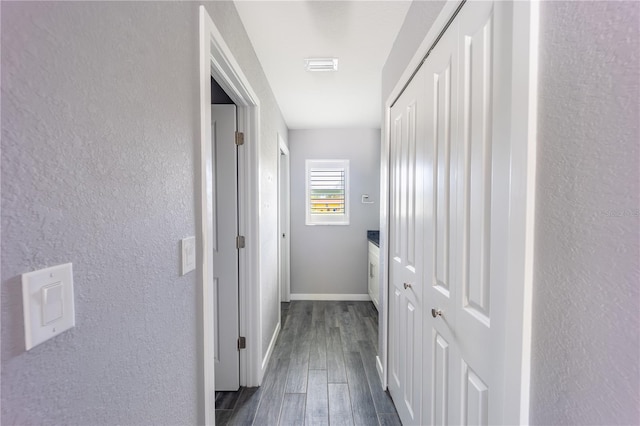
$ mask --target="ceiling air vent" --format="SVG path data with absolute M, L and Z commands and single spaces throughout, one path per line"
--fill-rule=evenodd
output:
M 309 58 L 305 60 L 305 70 L 314 72 L 321 71 L 337 71 L 338 65 L 338 58 Z

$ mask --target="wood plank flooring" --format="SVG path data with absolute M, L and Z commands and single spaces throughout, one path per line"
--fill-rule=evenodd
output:
M 377 345 L 378 313 L 371 302 L 341 302 L 296 301 L 282 304 L 282 327 L 264 378 L 261 388 L 242 388 L 237 392 L 216 392 L 216 425 L 366 425 L 401 425 L 394 405 L 388 393 L 382 390 L 375 364 Z

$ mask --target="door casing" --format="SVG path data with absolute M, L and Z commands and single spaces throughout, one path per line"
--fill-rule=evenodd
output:
M 258 386 L 263 376 L 260 314 L 259 239 L 258 161 L 260 101 L 220 33 L 203 5 L 199 9 L 200 150 L 199 155 L 199 167 L 196 178 L 198 262 L 197 275 L 197 296 L 201 303 L 198 307 L 199 379 L 199 403 L 198 424 L 215 424 L 214 320 L 212 249 L 212 212 L 210 207 L 212 198 L 211 175 L 211 76 L 221 86 L 237 106 L 237 121 L 238 131 L 243 132 L 245 144 L 238 154 L 238 231 L 246 240 L 246 247 L 239 252 L 239 335 L 246 337 L 247 349 L 240 351 L 240 386 Z

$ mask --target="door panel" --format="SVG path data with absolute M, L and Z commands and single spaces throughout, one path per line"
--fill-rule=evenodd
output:
M 488 425 L 488 389 L 486 385 L 482 380 L 466 363 L 462 362 L 463 373 L 462 392 L 462 420 L 461 424 L 470 425 Z
M 461 80 L 461 102 L 466 113 L 460 127 L 463 138 L 461 143 L 458 164 L 461 181 L 458 188 L 459 194 L 460 214 L 457 225 L 461 234 L 461 247 L 459 253 L 462 267 L 459 282 L 462 292 L 458 305 L 457 335 L 465 386 L 461 389 L 462 409 L 468 423 L 489 424 L 498 422 L 503 412 L 501 393 L 505 382 L 504 338 L 507 327 L 505 322 L 508 260 L 507 226 L 509 215 L 510 141 L 504 129 L 509 127 L 509 108 L 505 96 L 510 80 L 509 62 L 503 53 L 510 50 L 504 43 L 510 39 L 509 3 L 496 2 L 474 4 L 472 9 L 461 15 L 459 49 L 464 53 L 460 63 L 465 75 Z
M 215 391 L 234 391 L 239 389 L 239 353 L 237 347 L 237 340 L 239 335 L 238 294 L 238 254 L 235 241 L 238 234 L 237 215 L 237 149 L 235 143 L 236 119 L 236 105 L 212 105 L 212 125 L 213 207 L 213 267 L 216 314 L 214 328 L 217 335 L 214 343 L 215 363 Z
M 401 165 L 401 155 L 397 155 L 397 152 L 401 152 L 402 146 L 395 146 L 395 143 L 402 143 L 403 127 L 403 115 L 401 114 L 394 119 L 393 143 L 396 149 L 391 158 L 393 165 L 393 173 L 391 182 L 392 198 L 392 228 L 398 232 L 392 232 L 393 250 L 393 258 L 394 262 L 401 262 L 401 247 L 402 243 L 401 222 L 402 217 L 401 210 L 401 190 L 402 186 L 400 177 L 402 172 Z
M 279 280 L 280 302 L 290 302 L 290 200 L 290 162 L 288 150 L 286 151 L 279 149 L 278 174 L 278 205 L 279 247 Z M 283 141 L 279 135 L 279 145 L 284 145 Z
M 416 132 L 417 134 L 416 111 L 417 106 L 415 102 L 406 107 L 407 137 L 405 147 L 405 156 L 403 159 L 403 163 L 405 185 L 402 194 L 406 196 L 406 214 L 403 224 L 406 228 L 402 234 L 406 244 L 406 262 L 405 266 L 410 274 L 415 274 L 416 270 L 416 242 L 415 238 L 416 226 L 416 186 L 417 182 L 416 175 Z M 420 290 L 416 287 L 416 291 Z
M 413 336 L 415 336 L 415 331 L 420 320 L 416 316 L 416 307 L 407 299 L 403 312 L 406 317 L 404 321 L 404 325 L 406 336 L 404 340 L 405 346 L 403 356 L 404 375 L 403 392 L 404 403 L 411 418 L 415 418 L 415 409 L 420 405 L 420 395 L 419 388 L 416 387 L 416 382 L 420 383 L 415 374 L 420 371 L 420 359 L 416 360 L 416 342 Z M 418 360 L 418 365 L 415 364 Z
M 496 179 L 501 180 L 497 173 L 495 155 L 501 154 L 494 145 L 493 117 L 494 97 L 494 5 L 487 3 L 477 3 L 460 16 L 460 33 L 458 49 L 461 53 L 460 104 L 464 114 L 459 124 L 461 138 L 457 149 L 458 198 L 458 214 L 456 226 L 458 230 L 458 254 L 460 269 L 456 283 L 461 292 L 456 302 L 456 334 L 464 385 L 460 392 L 462 412 L 468 422 L 488 422 L 488 411 L 482 409 L 484 403 L 499 404 L 490 396 L 497 382 L 496 373 L 504 367 L 497 362 L 503 354 L 500 342 L 494 340 L 504 324 L 492 323 L 491 300 L 495 282 L 503 280 L 493 266 L 497 265 L 506 273 L 506 262 L 492 262 L 494 243 L 492 235 L 506 226 L 496 214 L 495 208 L 507 210 L 508 206 L 494 205 Z
M 490 282 L 489 278 L 491 198 L 492 144 L 491 132 L 492 112 L 491 107 L 492 15 L 471 25 L 466 25 L 462 41 L 464 50 L 462 65 L 464 69 L 462 109 L 466 112 L 462 123 L 463 151 L 463 205 L 461 212 L 463 216 L 463 277 L 462 281 L 464 310 L 489 327 L 490 291 Z
M 435 175 L 434 184 L 434 220 L 433 224 L 435 236 L 434 259 L 434 284 L 445 296 L 449 297 L 450 285 L 450 246 L 451 242 L 450 227 L 451 207 L 450 203 L 451 191 L 450 185 L 451 153 L 451 124 L 452 114 L 456 112 L 451 110 L 452 102 L 451 84 L 454 62 L 454 58 L 450 56 L 444 59 L 441 69 L 433 72 L 432 77 L 427 83 L 432 86 L 428 94 L 432 95 L 434 107 L 431 123 L 433 127 L 434 171 Z
M 391 340 L 390 348 L 392 349 L 392 353 L 390 357 L 390 361 L 393 384 L 392 388 L 400 388 L 401 384 L 400 365 L 400 352 L 401 354 L 400 342 L 403 341 L 400 337 L 401 329 L 401 321 L 394 317 L 390 328 L 391 336 L 390 342 Z M 394 287 L 392 302 L 389 309 L 397 315 L 401 312 L 400 305 L 401 307 L 401 291 Z
M 425 401 L 430 411 L 430 425 L 459 424 L 458 394 L 460 371 L 457 364 L 455 300 L 459 293 L 455 280 L 457 263 L 455 226 L 456 220 L 455 186 L 457 182 L 454 146 L 458 139 L 458 56 L 457 52 L 458 24 L 454 21 L 431 54 L 428 61 L 423 65 L 427 99 L 431 99 L 424 117 L 428 137 L 426 145 L 425 167 L 430 172 L 425 175 L 425 221 L 424 230 L 426 266 L 425 271 L 426 289 L 425 300 L 428 304 L 425 308 Z M 433 318 L 432 309 L 437 312 Z
M 422 80 L 415 78 L 392 109 L 392 135 L 390 160 L 393 168 L 390 185 L 391 214 L 390 223 L 391 258 L 390 265 L 390 292 L 392 296 L 390 307 L 390 337 L 391 347 L 390 358 L 391 372 L 390 391 L 403 424 L 417 424 L 421 423 L 422 365 L 422 337 L 423 247 L 422 236 L 423 210 L 423 186 L 421 160 L 423 156 L 424 127 L 417 118 L 425 101 Z
M 450 365 L 449 352 L 449 344 L 442 336 L 435 332 L 431 347 L 433 351 L 432 380 L 431 386 L 432 390 L 431 424 L 436 425 L 448 425 L 449 399 L 449 388 L 450 382 L 449 377 Z

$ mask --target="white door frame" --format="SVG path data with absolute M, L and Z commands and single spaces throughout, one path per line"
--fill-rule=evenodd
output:
M 504 423 L 515 424 L 529 424 L 530 363 L 534 235 L 535 179 L 536 154 L 538 45 L 539 17 L 539 1 L 524 2 L 514 1 L 512 27 L 513 42 L 511 56 L 513 79 L 511 83 L 511 179 L 509 187 L 510 210 L 508 228 L 508 238 L 509 252 L 514 256 L 509 262 L 508 278 L 510 283 L 521 283 L 510 287 L 510 293 L 505 296 L 508 301 L 506 347 L 506 371 L 521 371 L 520 377 L 508 377 L 504 396 Z M 389 251 L 388 234 L 389 230 L 390 108 L 418 67 L 440 33 L 460 5 L 463 0 L 448 0 L 385 102 L 381 162 L 380 281 L 382 291 L 381 303 L 382 309 L 377 366 L 384 389 L 388 388 L 389 282 Z
M 279 276 L 280 302 L 290 302 L 290 163 L 289 150 L 282 136 L 278 133 L 278 205 L 279 249 L 278 266 Z M 282 236 L 283 232 L 286 236 L 283 242 Z M 284 271 L 282 271 L 283 260 L 285 265 Z M 285 191 L 281 187 L 284 182 Z M 283 210 L 283 198 L 285 202 Z M 282 171 L 286 172 L 284 177 Z M 283 183 L 279 180 L 284 179 Z
M 201 4 L 199 12 L 200 140 L 199 179 L 196 183 L 196 193 L 199 210 L 197 220 L 199 246 L 198 255 L 198 297 L 202 302 L 198 311 L 198 321 L 202 326 L 199 331 L 198 342 L 200 380 L 199 423 L 215 424 L 214 323 L 212 248 L 212 219 L 211 202 L 212 198 L 211 129 L 211 76 L 215 79 L 237 106 L 238 120 L 238 131 L 244 133 L 245 145 L 238 153 L 238 200 L 239 206 L 238 227 L 240 234 L 245 236 L 247 248 L 239 250 L 239 320 L 240 334 L 246 338 L 248 349 L 240 351 L 240 386 L 257 386 L 260 380 L 261 368 L 260 287 L 259 270 L 258 161 L 260 101 L 205 8 Z

